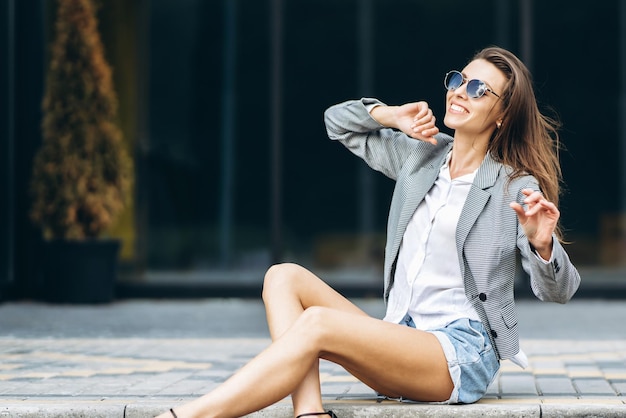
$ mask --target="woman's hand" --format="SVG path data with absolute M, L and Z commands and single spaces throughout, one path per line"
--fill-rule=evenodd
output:
M 552 251 L 552 235 L 556 227 L 560 214 L 558 208 L 551 202 L 545 199 L 540 192 L 529 189 L 525 189 L 521 192 L 527 197 L 523 200 L 527 207 L 526 211 L 518 202 L 511 202 L 510 207 L 514 209 L 530 243 L 544 260 L 550 260 Z
M 421 101 L 420 102 L 410 103 L 400 106 L 377 106 L 372 109 L 371 116 L 383 125 L 400 130 L 409 136 L 413 138 L 432 143 L 437 145 L 437 140 L 433 137 L 440 131 L 435 125 L 436 119 L 427 102 Z
M 396 117 L 401 125 L 397 127 L 411 137 L 437 145 L 437 140 L 433 137 L 440 131 L 435 125 L 436 119 L 428 105 L 424 100 L 419 102 L 406 104 L 397 108 Z

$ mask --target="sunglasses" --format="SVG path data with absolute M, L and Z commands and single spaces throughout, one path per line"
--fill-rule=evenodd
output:
M 493 91 L 484 81 L 476 79 L 467 80 L 460 71 L 452 70 L 445 75 L 444 82 L 444 86 L 449 92 L 457 89 L 466 82 L 467 82 L 466 90 L 468 97 L 476 99 L 481 98 L 487 91 L 499 98 L 501 97 Z

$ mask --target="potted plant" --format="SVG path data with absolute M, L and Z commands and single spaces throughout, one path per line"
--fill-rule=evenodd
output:
M 108 302 L 113 299 L 119 240 L 104 238 L 105 231 L 116 219 L 127 203 L 132 182 L 132 163 L 117 124 L 117 97 L 113 87 L 111 70 L 104 56 L 104 50 L 98 30 L 95 10 L 91 0 L 58 0 L 53 39 L 43 101 L 42 144 L 35 157 L 31 185 L 33 201 L 31 219 L 44 231 L 42 270 L 44 298 L 52 302 L 86 303 Z

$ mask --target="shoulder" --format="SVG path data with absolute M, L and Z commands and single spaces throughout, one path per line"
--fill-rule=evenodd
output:
M 526 171 L 521 171 L 516 170 L 511 166 L 497 161 L 494 157 L 490 155 L 491 161 L 500 166 L 500 168 L 497 181 L 503 184 L 506 184 L 508 190 L 520 190 L 526 188 L 538 189 L 538 182 L 535 177 Z
M 506 166 L 506 174 L 504 177 L 504 186 L 506 190 L 506 194 L 521 203 L 526 196 L 521 191 L 525 189 L 540 190 L 539 184 L 536 178 L 530 174 L 526 173 L 515 173 L 511 167 Z

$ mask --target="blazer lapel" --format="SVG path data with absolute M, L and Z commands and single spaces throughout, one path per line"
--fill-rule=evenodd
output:
M 398 234 L 403 234 L 407 226 L 410 219 L 434 182 L 439 170 L 432 165 L 421 169 L 411 174 L 408 179 L 408 184 L 413 186 L 408 191 L 405 202 L 402 206 L 397 230 Z
M 489 200 L 491 195 L 490 189 L 495 184 L 499 172 L 503 165 L 495 161 L 490 154 L 487 154 L 477 172 L 459 219 L 456 232 L 456 242 L 459 261 L 463 260 L 462 254 L 465 241 L 473 225 Z M 465 264 L 461 262 L 461 269 L 463 276 L 465 273 Z
M 408 175 L 401 190 L 399 190 L 399 194 L 400 200 L 390 208 L 390 225 L 395 225 L 394 235 L 389 237 L 391 244 L 388 260 L 395 260 L 405 231 L 408 224 L 415 211 L 426 195 L 434 183 L 452 144 L 449 144 L 443 151 L 440 158 L 436 161 L 426 165 Z

